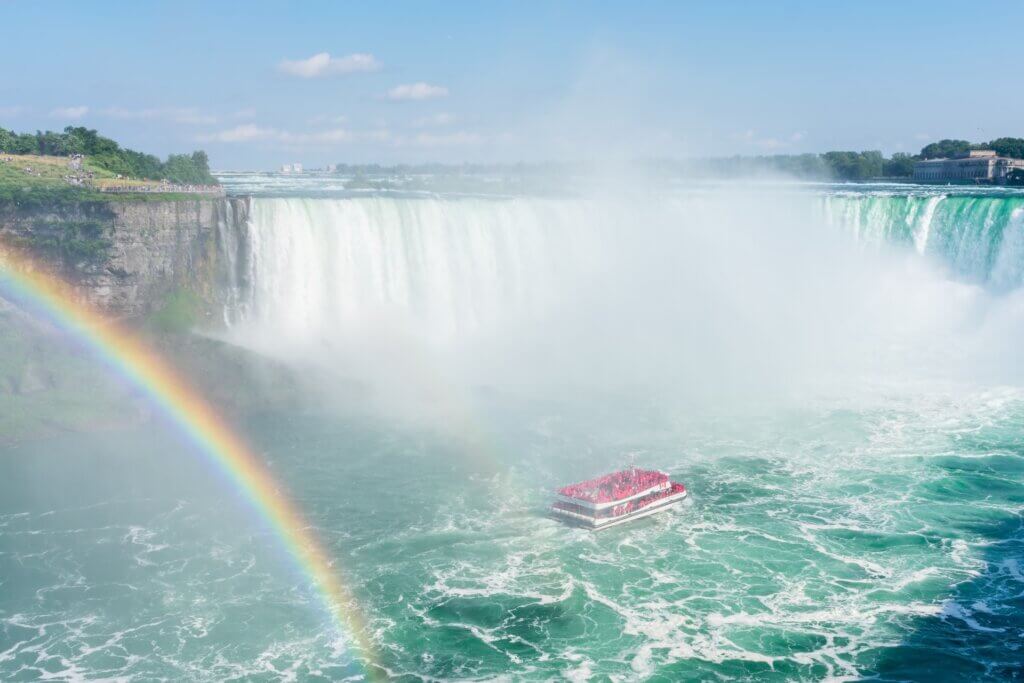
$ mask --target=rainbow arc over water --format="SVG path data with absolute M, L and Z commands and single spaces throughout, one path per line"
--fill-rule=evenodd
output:
M 241 492 L 245 500 L 271 530 L 315 590 L 339 631 L 357 651 L 369 678 L 377 678 L 382 671 L 359 606 L 341 578 L 339 570 L 316 537 L 312 528 L 261 460 L 200 394 L 193 388 L 156 352 L 150 348 L 136 335 L 106 318 L 81 300 L 71 287 L 30 260 L 0 246 L 0 295 L 32 315 L 46 319 L 71 335 L 90 350 L 111 371 L 135 387 L 195 448 L 228 481 Z

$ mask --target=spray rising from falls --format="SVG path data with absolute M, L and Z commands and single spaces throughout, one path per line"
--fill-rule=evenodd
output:
M 1024 283 L 1024 197 L 781 192 L 739 188 L 592 199 L 256 198 L 250 222 L 233 255 L 232 334 L 248 345 L 289 358 L 323 358 L 342 373 L 392 366 L 401 383 L 411 370 L 401 364 L 425 348 L 433 355 L 415 362 L 462 371 L 476 362 L 489 366 L 474 382 L 507 384 L 529 377 L 562 384 L 602 381 L 638 387 L 663 384 L 675 387 L 749 390 L 751 384 L 773 388 L 802 376 L 818 378 L 838 368 L 849 377 L 873 368 L 882 374 L 917 363 L 948 371 L 950 357 L 986 356 L 987 337 L 965 340 L 963 329 L 981 329 L 1002 339 L 1018 328 L 1016 309 L 997 300 Z

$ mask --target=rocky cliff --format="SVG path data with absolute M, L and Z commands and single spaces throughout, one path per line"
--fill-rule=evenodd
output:
M 218 316 L 238 277 L 233 260 L 248 220 L 249 206 L 245 198 L 199 198 L 183 200 L 86 202 L 0 209 L 0 247 L 28 251 L 38 263 L 61 274 L 94 306 L 116 317 L 138 318 L 159 308 L 174 292 L 187 291 L 203 304 L 206 317 Z

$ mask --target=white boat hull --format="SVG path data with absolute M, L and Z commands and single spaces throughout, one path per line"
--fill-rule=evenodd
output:
M 597 519 L 555 507 L 551 509 L 552 514 L 563 520 L 573 524 L 594 530 L 599 530 L 609 528 L 630 521 L 653 515 L 663 511 L 687 497 L 687 490 L 679 493 L 666 497 L 639 510 L 619 516 L 601 519 Z
M 603 510 L 659 492 L 667 490 L 672 485 L 668 480 L 659 484 L 653 485 L 632 495 L 614 500 L 597 503 L 590 501 L 561 494 L 556 494 L 556 499 L 560 501 L 593 510 Z

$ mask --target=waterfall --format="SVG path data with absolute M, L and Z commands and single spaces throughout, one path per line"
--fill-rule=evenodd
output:
M 1019 196 L 793 192 L 786 194 L 730 188 L 665 194 L 647 193 L 615 198 L 255 197 L 245 218 L 226 214 L 219 247 L 225 250 L 221 297 L 231 338 L 258 351 L 348 377 L 369 375 L 401 393 L 414 381 L 428 387 L 426 401 L 436 400 L 434 372 L 504 385 L 532 382 L 686 387 L 691 392 L 743 392 L 884 368 L 965 366 L 971 372 L 1021 324 L 1010 296 L 1024 284 L 1024 198 Z M 977 329 L 967 344 L 961 329 Z
M 216 293 L 223 312 L 223 321 L 227 326 L 237 321 L 243 309 L 245 293 L 248 287 L 247 272 L 248 246 L 248 202 L 243 199 L 225 199 L 219 203 L 216 220 L 216 239 L 218 256 L 216 274 Z
M 603 218 L 593 206 L 578 200 L 481 200 L 397 199 L 377 197 L 352 199 L 254 198 L 245 243 L 245 273 L 227 285 L 239 290 L 228 318 L 293 341 L 383 325 L 403 328 L 426 340 L 439 342 L 469 335 L 492 333 L 511 320 L 537 318 L 553 305 L 569 274 L 590 270 L 598 256 L 593 233 Z
M 857 241 L 867 245 L 895 244 L 908 246 L 947 265 L 955 276 L 1002 292 L 1024 285 L 1024 196 L 844 193 L 823 196 L 824 216 L 827 222 L 853 236 Z
M 768 199 L 725 191 L 723 196 L 695 193 L 644 201 L 602 202 L 581 199 L 324 198 L 253 198 L 250 203 L 229 201 L 217 229 L 221 259 L 220 295 L 228 325 L 246 325 L 285 342 L 330 337 L 371 327 L 401 329 L 424 341 L 441 343 L 476 335 L 494 335 L 514 324 L 537 324 L 567 299 L 600 280 L 602 264 L 645 241 L 664 267 L 694 270 L 705 267 L 699 252 L 712 249 L 717 266 L 771 272 L 771 263 L 727 264 L 730 252 L 739 255 L 758 248 L 762 260 L 778 259 L 808 237 L 783 233 L 781 220 L 769 220 Z M 1024 196 L 848 192 L 799 196 L 803 206 L 818 206 L 810 213 L 865 248 L 898 247 L 944 264 L 956 279 L 1002 292 L 1024 285 Z M 744 205 L 744 216 L 727 215 L 736 204 Z M 670 229 L 659 231 L 648 229 L 658 221 Z M 748 227 L 750 214 L 765 224 Z M 766 251 L 774 233 L 776 246 Z

